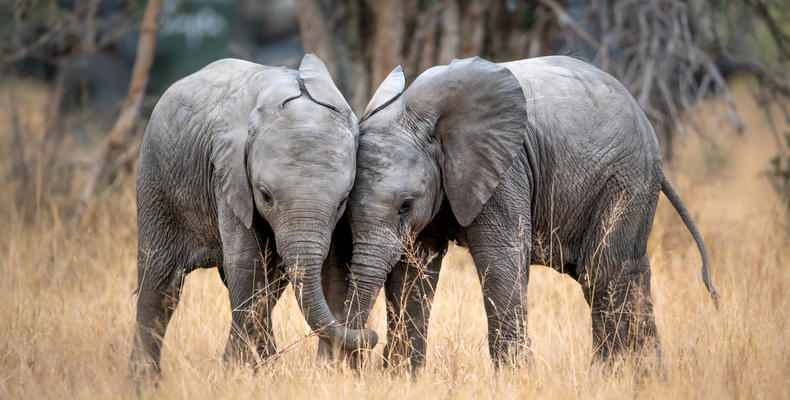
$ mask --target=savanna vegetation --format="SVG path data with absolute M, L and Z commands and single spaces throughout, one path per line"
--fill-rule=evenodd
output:
M 617 397 L 680 398 L 742 397 L 784 398 L 790 395 L 786 377 L 790 370 L 790 346 L 787 335 L 790 312 L 790 272 L 783 262 L 790 254 L 787 232 L 787 209 L 766 178 L 764 159 L 776 148 L 766 119 L 748 94 L 749 82 L 736 82 L 733 89 L 747 127 L 742 136 L 724 135 L 714 146 L 693 136 L 684 140 L 668 170 L 706 238 L 712 261 L 712 276 L 720 294 L 720 309 L 716 312 L 699 277 L 699 257 L 696 247 L 669 203 L 662 197 L 649 243 L 656 318 L 663 346 L 666 379 L 657 374 L 642 378 L 627 368 L 610 377 L 589 363 L 592 355 L 589 309 L 576 282 L 544 267 L 532 266 L 529 294 L 530 332 L 535 357 L 532 369 L 493 370 L 487 351 L 485 319 L 479 285 L 467 251 L 453 248 L 441 276 L 429 333 L 427 367 L 416 377 L 380 370 L 382 342 L 372 351 L 370 364 L 358 375 L 343 365 L 332 367 L 315 361 L 317 338 L 311 336 L 289 288 L 275 310 L 274 325 L 281 354 L 255 371 L 247 366 L 225 367 L 221 361 L 230 322 L 228 295 L 215 270 L 198 270 L 187 277 L 183 297 L 166 336 L 162 359 L 164 375 L 157 391 L 143 394 L 168 398 L 354 397 L 381 398 L 433 398 L 437 397 L 522 398 L 529 396 L 564 398 L 608 398 Z M 0 398 L 130 398 L 135 391 L 126 371 L 132 336 L 136 279 L 136 229 L 133 173 L 125 172 L 100 194 L 94 211 L 80 228 L 71 228 L 56 196 L 38 196 L 34 190 L 23 207 L 33 209 L 29 216 L 13 200 L 14 193 L 3 190 L 0 238 Z M 22 81 L 17 88 L 20 103 L 28 106 L 20 117 L 28 124 L 40 123 L 42 116 L 35 106 L 46 100 L 46 90 L 40 85 Z M 723 110 L 708 104 L 694 120 L 706 129 L 726 129 L 713 117 Z M 386 332 L 383 300 L 378 299 L 370 323 L 379 333 Z M 11 136 L 4 126 L 0 140 L 7 147 Z M 7 169 L 11 160 L 4 158 L 2 168 Z M 774 121 L 786 130 L 787 123 Z
M 716 311 L 702 283 L 698 250 L 671 206 L 662 195 L 648 246 L 652 267 L 652 292 L 665 369 L 645 375 L 628 363 L 611 375 L 592 363 L 590 310 L 576 281 L 541 266 L 532 266 L 528 298 L 534 363 L 530 368 L 493 369 L 487 350 L 485 315 L 478 281 L 468 252 L 452 246 L 440 279 L 431 320 L 426 368 L 412 378 L 408 373 L 381 369 L 386 323 L 383 298 L 377 300 L 369 324 L 382 338 L 359 373 L 344 364 L 329 365 L 315 359 L 317 344 L 288 288 L 274 312 L 274 327 L 280 354 L 258 366 L 222 364 L 230 319 L 228 296 L 216 270 L 197 270 L 186 278 L 184 292 L 164 342 L 162 380 L 140 393 L 144 398 L 528 398 L 790 398 L 790 349 L 790 234 L 790 119 L 787 112 L 790 11 L 784 1 L 590 1 L 407 1 L 403 11 L 392 1 L 274 1 L 266 13 L 252 1 L 203 3 L 194 1 L 152 2 L 162 6 L 156 38 L 148 27 L 147 69 L 136 39 L 149 2 L 67 1 L 17 1 L 0 12 L 0 174 L 5 185 L 0 192 L 0 398 L 133 398 L 136 392 L 126 370 L 133 337 L 136 280 L 135 157 L 151 107 L 167 85 L 212 59 L 229 56 L 294 66 L 303 51 L 314 51 L 326 60 L 346 98 L 359 113 L 379 81 L 396 65 L 403 64 L 410 79 L 429 66 L 477 54 L 496 61 L 563 52 L 585 58 L 618 77 L 633 92 L 657 128 L 666 160 L 664 169 L 685 201 L 706 241 L 720 305 Z M 122 74 L 120 88 L 108 88 Z

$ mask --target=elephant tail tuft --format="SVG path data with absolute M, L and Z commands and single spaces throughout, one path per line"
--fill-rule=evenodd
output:
M 662 171 L 661 176 L 661 189 L 676 210 L 697 244 L 702 260 L 702 272 L 701 270 L 702 279 L 708 291 L 716 309 L 718 309 L 718 294 L 710 279 L 709 268 L 709 262 L 706 247 L 702 237 L 690 214 L 680 197 Z

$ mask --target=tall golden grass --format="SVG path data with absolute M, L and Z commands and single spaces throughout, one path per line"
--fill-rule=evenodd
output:
M 717 133 L 715 145 L 691 136 L 678 147 L 675 161 L 665 168 L 694 216 L 709 246 L 713 278 L 722 299 L 717 313 L 700 280 L 700 260 L 696 246 L 669 203 L 662 197 L 649 241 L 655 314 L 664 352 L 665 378 L 657 374 L 638 379 L 629 369 L 610 376 L 590 364 L 592 353 L 589 309 L 576 282 L 544 267 L 532 266 L 528 298 L 534 363 L 531 369 L 493 369 L 487 352 L 485 319 L 479 285 L 467 251 L 454 248 L 445 259 L 430 326 L 427 366 L 415 379 L 379 369 L 383 342 L 372 353 L 373 364 L 358 375 L 342 366 L 327 366 L 315 360 L 317 338 L 311 337 L 289 289 L 275 310 L 274 322 L 281 358 L 255 371 L 246 367 L 224 367 L 221 359 L 231 319 L 227 293 L 215 270 L 199 270 L 188 276 L 182 299 L 168 330 L 162 356 L 164 375 L 158 388 L 144 390 L 143 397 L 172 398 L 507 398 L 790 398 L 790 279 L 787 213 L 761 173 L 776 150 L 766 121 L 741 85 L 734 89 L 748 129 L 741 138 L 716 121 L 717 107 L 706 105 L 695 120 L 705 131 Z M 136 279 L 136 232 L 133 176 L 124 176 L 101 195 L 88 223 L 74 232 L 61 217 L 61 198 L 32 194 L 29 204 L 39 204 L 31 217 L 23 218 L 10 190 L 0 190 L 0 367 L 0 398 L 134 398 L 134 387 L 126 376 L 132 336 Z M 379 298 L 369 324 L 383 337 L 386 331 L 383 305 Z M 31 124 L 40 119 L 38 107 L 23 107 L 23 119 Z M 21 105 L 42 93 L 32 89 L 19 92 Z M 0 127 L 2 149 L 10 145 L 8 126 Z M 0 164 L 6 172 L 10 161 L 3 159 Z

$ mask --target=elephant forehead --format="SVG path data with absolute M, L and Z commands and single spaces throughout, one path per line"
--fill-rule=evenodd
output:
M 330 181 L 339 186 L 352 183 L 354 174 L 356 153 L 356 145 L 351 138 L 329 134 L 320 129 L 282 129 L 280 131 L 260 135 L 253 142 L 248 158 L 249 165 L 254 172 L 267 176 L 267 182 L 282 178 L 288 181 L 287 177 L 302 177 L 310 179 L 314 182 L 321 181 Z
M 279 155 L 301 158 L 324 155 L 328 156 L 339 155 L 345 157 L 356 153 L 356 144 L 353 136 L 347 132 L 338 132 L 342 129 L 311 124 L 305 125 L 273 125 L 264 130 L 255 141 L 263 145 L 262 147 L 268 151 L 275 152 Z
M 361 169 L 371 173 L 382 173 L 416 167 L 420 164 L 421 156 L 416 150 L 407 144 L 390 136 L 378 135 L 370 135 L 361 138 L 358 154 L 359 165 Z
M 427 159 L 425 155 L 407 144 L 396 140 L 384 138 L 376 139 L 369 137 L 360 141 L 360 149 L 357 158 L 357 185 L 374 188 L 379 192 L 391 192 L 395 193 L 420 191 L 424 188 L 430 175 L 431 160 Z

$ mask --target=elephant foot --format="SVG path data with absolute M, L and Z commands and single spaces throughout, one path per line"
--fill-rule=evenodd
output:
M 522 340 L 498 340 L 488 346 L 496 368 L 507 367 L 521 367 L 532 368 L 533 362 L 533 358 L 531 346 L 531 342 L 529 338 Z
M 346 360 L 349 356 L 347 352 L 343 350 L 339 343 L 333 343 L 329 340 L 320 337 L 319 341 L 317 355 L 318 359 L 331 365 L 334 365 Z
M 602 345 L 598 347 L 591 361 L 591 367 L 599 367 L 603 376 L 616 376 L 622 374 L 634 374 L 636 380 L 640 381 L 657 373 L 664 379 L 668 376 L 663 363 L 662 349 L 657 337 L 647 337 L 637 341 L 633 341 L 627 346 Z
M 136 397 L 141 398 L 144 393 L 157 388 L 159 380 L 161 377 L 161 371 L 158 364 L 153 361 L 147 354 L 143 354 L 138 351 L 133 351 L 129 359 L 128 369 L 130 379 L 134 386 Z
M 389 343 L 385 346 L 383 354 L 383 366 L 394 373 L 408 372 L 413 379 L 417 374 L 425 366 L 425 346 L 424 342 L 418 341 L 414 341 L 411 343 L 401 343 L 393 344 Z
M 257 367 L 264 364 L 271 359 L 277 354 L 276 348 L 273 344 L 262 342 L 255 343 L 238 337 L 232 337 L 227 342 L 223 359 L 226 366 L 233 365 L 249 366 L 257 369 Z

